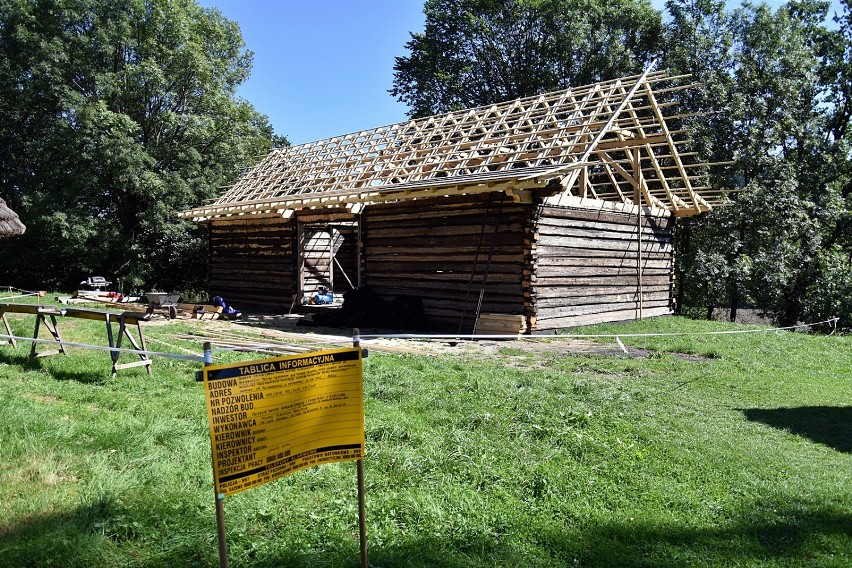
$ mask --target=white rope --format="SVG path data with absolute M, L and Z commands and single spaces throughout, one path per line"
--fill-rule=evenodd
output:
M 176 345 L 171 344 L 167 342 L 156 338 L 149 335 L 147 335 L 145 339 L 147 343 L 148 342 L 153 342 L 161 344 L 184 352 L 196 356 L 202 356 L 193 351 L 184 348 Z
M 641 337 L 668 337 L 691 336 L 707 336 L 733 334 L 764 333 L 810 327 L 825 324 L 835 324 L 840 319 L 836 317 L 819 322 L 782 327 L 738 330 L 732 330 L 701 332 L 644 333 L 592 334 L 564 334 L 554 335 L 534 334 L 530 335 L 510 334 L 473 335 L 455 334 L 360 334 L 360 339 L 455 339 L 459 340 L 464 339 L 476 340 L 485 339 L 516 339 L 520 340 L 541 339 L 557 340 L 562 339 L 579 339 Z
M 204 357 L 195 355 L 183 355 L 171 353 L 132 349 L 133 348 L 121 348 L 86 344 L 73 342 L 49 340 L 0 334 L 0 339 L 13 339 L 19 341 L 28 341 L 34 343 L 40 343 L 48 345 L 78 347 L 88 349 L 134 354 L 139 355 L 153 356 L 192 361 L 199 362 L 204 362 Z
M 37 292 L 30 292 L 23 290 L 19 290 L 26 293 L 22 294 L 9 296 L 0 296 L 0 300 L 4 301 L 14 299 L 29 297 L 37 297 L 41 295 Z M 13 288 L 9 287 L 9 291 L 11 292 Z

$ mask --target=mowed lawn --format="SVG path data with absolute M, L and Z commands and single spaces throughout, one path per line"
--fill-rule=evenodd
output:
M 364 363 L 367 447 L 366 474 L 368 536 L 371 565 L 383 567 L 598 566 L 852 566 L 852 337 L 766 331 L 762 333 L 622 339 L 629 350 L 643 349 L 643 356 L 579 355 L 559 339 L 534 342 L 531 349 L 505 345 L 487 353 L 462 345 L 435 356 L 389 355 L 372 351 Z M 107 353 L 72 348 L 68 355 L 28 360 L 29 344 L 0 346 L 0 567 L 219 566 L 210 449 L 202 387 L 193 379 L 199 363 L 157 358 L 153 378 L 137 368 L 110 378 Z M 355 463 L 342 463 L 309 469 L 225 499 L 231 567 L 358 566 Z M 705 332 L 746 329 L 736 325 L 665 318 L 625 325 L 584 328 L 587 333 Z M 102 323 L 60 321 L 66 340 L 105 344 Z M 173 323 L 148 328 L 146 336 L 175 345 L 172 336 L 193 324 Z M 17 335 L 32 335 L 32 320 L 18 315 L 12 322 Z M 255 355 L 217 352 L 225 362 L 259 357 Z M 172 350 L 168 344 L 151 343 L 151 349 Z

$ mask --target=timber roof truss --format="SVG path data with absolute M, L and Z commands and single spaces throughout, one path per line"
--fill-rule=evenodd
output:
M 536 193 L 554 204 L 584 198 L 665 209 L 680 217 L 704 212 L 721 203 L 722 194 L 706 185 L 706 165 L 697 161 L 683 130 L 670 130 L 666 121 L 686 116 L 669 113 L 676 102 L 665 100 L 670 92 L 691 87 L 676 84 L 681 78 L 648 69 L 641 75 L 470 109 L 442 114 L 271 151 L 260 163 L 249 169 L 214 202 L 180 213 L 183 217 L 202 222 L 211 218 L 252 213 L 290 215 L 295 209 L 344 206 L 356 210 L 369 203 L 504 190 L 517 201 L 528 202 Z

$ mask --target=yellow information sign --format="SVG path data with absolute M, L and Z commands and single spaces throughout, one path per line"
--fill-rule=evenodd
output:
M 300 469 L 324 463 L 360 459 L 364 454 L 364 425 L 363 380 L 360 348 L 348 348 L 234 364 L 206 366 L 203 373 L 212 448 L 216 493 L 228 495 L 271 481 Z

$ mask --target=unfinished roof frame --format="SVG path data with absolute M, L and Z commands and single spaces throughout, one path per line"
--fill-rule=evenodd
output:
M 298 208 L 346 207 L 356 212 L 365 204 L 431 197 L 503 191 L 517 202 L 531 202 L 536 195 L 552 205 L 570 204 L 581 198 L 663 209 L 678 217 L 702 213 L 721 203 L 723 193 L 704 184 L 707 164 L 697 162 L 695 152 L 681 151 L 690 144 L 683 130 L 671 130 L 665 121 L 686 116 L 664 114 L 678 103 L 673 101 L 659 102 L 662 95 L 693 86 L 679 84 L 686 76 L 669 76 L 663 71 L 653 71 L 653 64 L 642 74 L 571 89 L 409 121 L 275 150 L 254 167 L 249 169 L 214 202 L 182 212 L 181 216 L 202 223 L 212 218 L 251 214 L 275 214 L 288 218 Z

